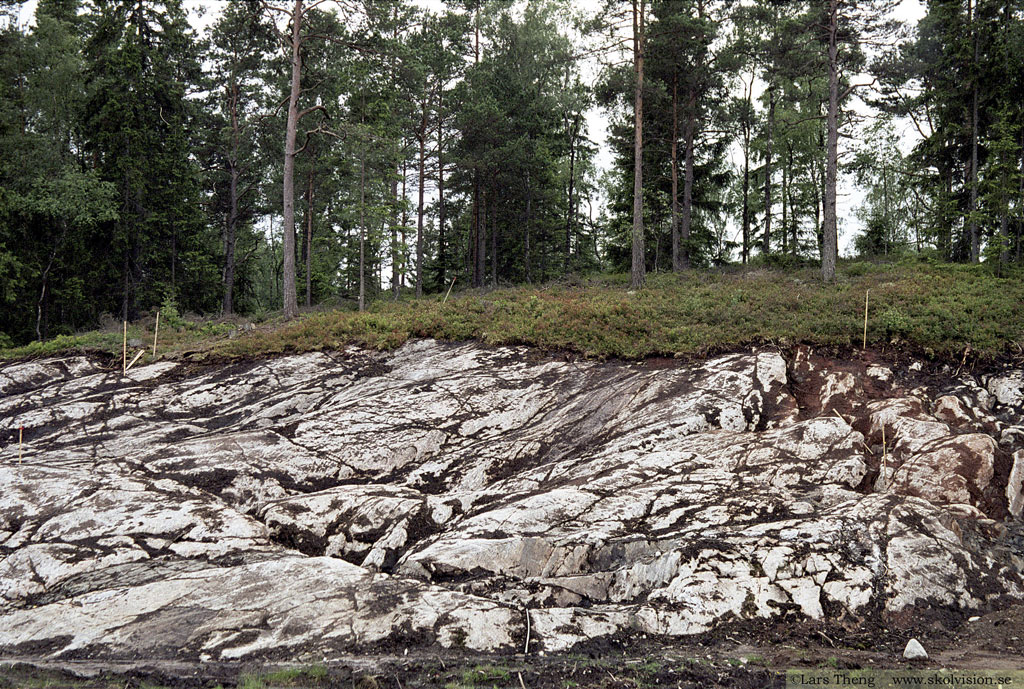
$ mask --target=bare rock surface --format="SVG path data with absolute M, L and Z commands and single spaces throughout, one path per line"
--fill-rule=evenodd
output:
M 346 653 L 438 646 L 488 651 L 563 650 L 604 637 L 698 634 L 745 622 L 815 620 L 842 626 L 899 625 L 930 618 L 953 622 L 1024 598 L 1024 556 L 1017 526 L 1024 506 L 1024 403 L 1021 372 L 927 377 L 920 366 L 829 360 L 805 348 L 789 353 L 754 351 L 689 364 L 667 361 L 597 363 L 546 356 L 530 350 L 417 341 L 387 355 L 353 349 L 202 368 L 162 361 L 121 375 L 86 357 L 8 364 L 0 368 L 0 417 L 5 418 L 0 480 L 0 653 L 24 658 L 323 659 Z M 18 463 L 18 427 L 25 427 L 24 460 Z

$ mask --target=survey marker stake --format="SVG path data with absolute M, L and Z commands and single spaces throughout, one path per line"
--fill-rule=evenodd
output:
M 126 368 L 125 373 L 145 354 L 145 349 L 140 349 L 130 363 L 128 363 Z
M 867 289 L 865 296 L 864 321 L 863 340 L 862 350 L 866 350 L 867 324 L 868 326 L 868 300 L 870 292 L 870 289 Z
M 156 321 L 154 334 L 153 349 L 153 356 L 155 360 L 157 353 L 157 342 L 159 326 L 160 314 L 160 310 L 158 310 L 156 316 Z
M 454 286 L 457 276 L 455 278 L 454 276 L 451 284 L 442 303 L 443 305 L 446 303 L 447 299 L 450 294 L 452 289 Z

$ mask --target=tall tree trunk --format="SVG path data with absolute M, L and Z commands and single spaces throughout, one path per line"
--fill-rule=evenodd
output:
M 814 228 L 818 251 L 819 259 L 823 258 L 823 232 L 821 219 L 822 215 L 823 183 L 823 175 L 818 164 L 814 164 L 812 168 L 812 190 L 814 205 Z
M 696 110 L 697 98 L 696 88 L 690 87 L 687 108 L 687 119 L 685 131 L 684 178 L 681 230 L 680 264 L 683 269 L 690 269 L 691 263 L 689 244 L 691 235 L 693 186 L 694 180 L 694 142 L 697 112 Z
M 972 117 L 970 184 L 970 198 L 968 215 L 969 219 L 970 247 L 970 261 L 977 264 L 980 260 L 980 237 L 977 219 L 978 175 L 979 120 L 978 59 L 978 33 L 974 25 L 976 18 L 972 9 L 972 1 L 968 0 L 968 18 L 973 36 L 972 93 Z
M 632 0 L 633 16 L 634 65 L 636 79 L 634 105 L 634 177 L 632 243 L 631 287 L 636 290 L 644 285 L 646 271 L 644 249 L 642 161 L 643 153 L 643 137 L 642 130 L 643 112 L 644 44 L 644 18 L 645 4 L 644 0 Z
M 229 107 L 231 122 L 232 149 L 230 158 L 227 162 L 229 173 L 229 207 L 224 239 L 224 267 L 222 275 L 223 296 L 222 303 L 222 315 L 229 315 L 233 314 L 233 289 L 235 278 L 235 253 L 237 238 L 237 228 L 239 213 L 239 192 L 238 188 L 239 178 L 239 159 L 240 135 L 238 117 L 238 97 L 239 91 L 235 75 L 232 71 L 229 95 Z
M 793 201 L 792 192 L 793 185 L 791 181 L 789 184 L 788 198 L 790 215 L 789 221 L 791 228 L 791 252 L 795 257 L 798 253 L 798 220 L 796 214 L 796 208 Z M 792 144 L 788 146 L 789 165 L 792 175 L 793 155 Z
M 937 243 L 940 254 L 944 260 L 951 260 L 953 251 L 953 225 L 946 208 L 952 196 L 954 172 L 951 164 L 940 163 L 941 169 L 940 175 L 945 183 L 944 194 L 940 196 L 939 206 L 941 215 L 939 222 Z
M 888 250 L 893 240 L 890 235 L 893 224 L 889 200 L 889 173 L 888 166 L 883 166 L 883 205 L 885 221 L 883 251 L 884 255 L 888 255 Z
M 365 213 L 365 161 L 366 153 L 365 144 L 360 156 L 360 195 L 359 218 L 359 286 L 358 307 L 360 312 L 365 311 L 365 240 L 366 236 Z
M 745 109 L 742 123 L 743 135 L 743 151 L 744 161 L 743 176 L 742 225 L 742 263 L 746 264 L 749 259 L 750 243 L 750 205 L 749 201 L 750 179 L 750 133 L 751 126 L 750 117 L 752 106 L 753 75 L 749 84 L 745 89 Z
M 223 296 L 222 303 L 222 314 L 227 316 L 233 314 L 233 288 L 235 279 L 236 261 L 235 253 L 237 240 L 238 208 L 238 182 L 239 176 L 236 161 L 232 159 L 229 163 L 229 208 L 224 238 L 224 246 L 225 260 L 222 275 Z
M 472 287 L 479 287 L 483 285 L 484 276 L 483 263 L 481 256 L 482 234 L 484 230 L 485 219 L 481 217 L 480 171 L 478 165 L 474 164 L 473 173 L 473 183 L 474 187 L 471 236 L 469 244 L 469 255 L 472 268 Z M 480 63 L 480 12 L 478 4 L 474 14 L 474 66 Z
M 487 223 L 487 205 L 488 197 L 486 189 L 482 189 L 480 193 L 481 199 L 480 213 L 478 225 L 476 256 L 476 265 L 475 272 L 478 276 L 478 287 L 483 287 L 486 277 L 486 261 Z
M 765 212 L 764 231 L 762 247 L 762 253 L 767 257 L 770 253 L 771 224 L 772 208 L 772 167 L 775 108 L 774 86 L 768 86 L 769 106 L 767 125 L 768 129 L 767 134 L 765 161 L 765 177 L 764 200 Z
M 37 313 L 35 329 L 37 340 L 42 340 L 47 336 L 46 297 L 48 289 L 48 277 L 52 268 L 58 253 L 65 239 L 68 229 L 66 220 L 60 220 L 62 230 L 59 237 L 52 247 L 46 268 L 43 271 L 41 277 L 41 286 L 39 298 L 37 302 Z
M 478 288 L 480 285 L 479 265 L 477 260 L 478 244 L 479 242 L 478 237 L 480 229 L 480 217 L 479 213 L 480 207 L 479 179 L 478 175 L 474 171 L 474 182 L 473 197 L 471 213 L 471 219 L 470 236 L 467 245 L 466 260 L 467 272 L 471 273 L 471 285 Z
M 295 0 L 291 21 L 292 28 L 291 49 L 291 77 L 287 116 L 283 173 L 283 303 L 284 319 L 289 320 L 298 315 L 296 287 L 294 198 L 294 179 L 297 131 L 299 117 L 298 104 L 301 88 L 301 44 L 302 0 Z
M 498 241 L 497 204 L 496 199 L 497 195 L 492 177 L 491 184 L 491 193 L 490 195 L 492 207 L 491 212 L 491 219 L 489 225 L 491 229 L 491 283 L 493 287 L 497 287 L 498 261 Z
M 427 106 L 425 101 L 422 105 L 422 118 L 418 136 L 419 146 L 417 230 L 416 247 L 416 269 L 415 286 L 417 299 L 423 296 L 423 250 L 425 174 L 425 150 L 427 131 Z
M 671 170 L 671 226 L 672 260 L 673 271 L 680 271 L 682 267 L 680 253 L 680 234 L 679 211 L 678 183 L 678 75 L 674 69 L 672 85 L 672 130 L 670 146 Z
M 400 263 L 398 239 L 398 227 L 400 216 L 398 192 L 398 175 L 402 173 L 401 164 L 396 163 L 396 175 L 391 184 L 391 192 L 394 206 L 391 230 L 391 287 L 393 300 L 399 301 L 401 288 L 398 268 Z M 399 38 L 399 4 L 395 3 L 393 7 L 392 22 L 392 40 L 397 46 Z M 397 81 L 397 59 L 392 59 L 390 66 L 390 75 L 393 81 Z M 399 154 L 404 157 L 404 144 Z M 404 203 L 404 184 L 402 202 Z
M 1024 206 L 1024 175 L 1024 131 L 1022 131 L 1021 138 L 1021 166 L 1019 180 L 1019 186 L 1017 206 L 1018 212 L 1018 216 L 1016 224 L 1016 237 L 1015 262 L 1019 264 L 1022 262 L 1022 244 L 1024 244 Z
M 124 283 L 124 290 L 122 308 L 122 320 L 135 320 L 137 316 L 136 292 L 139 281 L 138 274 L 138 268 L 141 251 L 141 243 L 140 232 L 137 226 L 137 219 L 133 218 L 129 222 L 129 233 L 128 242 L 125 248 L 123 265 Z
M 1009 222 L 1008 203 L 1004 198 L 1003 206 L 1000 216 L 1000 246 L 999 261 L 1000 273 L 1004 270 L 1009 261 L 1010 236 L 1009 235 Z
M 686 114 L 684 165 L 684 177 L 683 200 L 680 235 L 679 266 L 684 269 L 689 269 L 691 265 L 690 246 L 693 206 L 694 160 L 695 154 L 694 150 L 698 111 L 697 106 L 699 93 L 695 78 L 699 78 L 704 67 L 703 55 L 698 59 L 697 76 L 691 76 L 688 91 Z M 698 0 L 697 6 L 699 20 L 704 21 L 704 0 Z M 675 128 L 676 112 L 673 115 Z
M 532 216 L 532 189 L 529 169 L 526 170 L 526 187 L 527 191 L 524 256 L 524 262 L 525 274 L 527 283 L 532 283 L 531 250 Z
M 788 239 L 789 230 L 788 219 L 788 200 L 787 196 L 788 192 L 788 181 L 789 165 L 787 164 L 782 166 L 782 186 L 781 190 L 782 210 L 781 226 L 782 234 L 782 253 L 785 254 L 789 252 Z
M 393 208 L 391 230 L 391 260 L 392 264 L 391 277 L 391 289 L 393 298 L 396 302 L 400 296 L 400 285 L 399 272 L 400 261 L 398 236 L 400 220 L 399 179 L 401 172 L 401 167 L 396 165 L 396 174 L 391 183 L 391 193 L 393 201 Z
M 307 182 L 306 224 L 304 241 L 303 258 L 305 266 L 305 302 L 307 307 L 311 307 L 311 296 L 312 292 L 311 281 L 312 248 L 313 226 L 313 204 L 314 198 L 313 173 L 311 168 Z
M 826 124 L 827 131 L 826 172 L 824 201 L 822 264 L 821 268 L 823 281 L 830 282 L 834 280 L 838 253 L 837 214 L 838 136 L 839 79 L 838 70 L 838 0 L 830 0 L 828 32 L 829 36 L 828 55 L 829 85 L 829 99 Z
M 442 100 L 444 90 L 439 88 L 438 97 L 437 155 L 438 161 L 438 285 L 443 286 L 447 284 L 446 273 L 446 263 L 447 259 L 446 252 L 446 211 L 444 189 L 443 127 Z
M 176 293 L 176 271 L 178 247 L 178 227 L 177 223 L 174 223 L 171 233 L 171 282 L 172 292 Z
M 408 174 L 407 161 L 403 159 L 401 171 L 401 198 L 403 203 L 402 207 L 401 222 L 399 229 L 399 242 L 398 246 L 399 256 L 399 285 L 400 289 L 406 286 L 405 280 L 406 276 L 407 262 L 406 250 L 407 248 L 407 230 L 410 222 L 409 213 L 409 209 L 405 202 L 407 198 L 407 186 Z
M 571 123 L 567 122 L 569 133 L 569 168 L 568 191 L 568 204 L 566 216 L 566 221 L 563 272 L 568 274 L 570 265 L 572 223 L 574 211 L 573 206 L 573 199 L 575 176 L 576 135 L 580 117 L 576 114 Z

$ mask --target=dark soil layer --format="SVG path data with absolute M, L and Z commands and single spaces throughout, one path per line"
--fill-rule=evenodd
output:
M 849 634 L 845 639 L 833 629 L 809 623 L 742 626 L 666 643 L 650 638 L 615 639 L 572 654 L 554 656 L 435 654 L 360 656 L 325 665 L 289 665 L 261 666 L 220 663 L 194 664 L 138 661 L 114 663 L 0 660 L 0 689 L 136 689 L 181 688 L 185 689 L 298 687 L 344 689 L 373 689 L 419 687 L 434 689 L 496 688 L 500 689 L 637 688 L 743 688 L 784 687 L 786 669 L 925 669 L 1024 670 L 1024 606 L 1015 606 L 964 624 L 952 632 L 939 625 L 919 628 L 916 633 L 932 657 L 928 661 L 908 662 L 901 659 L 908 632 L 884 629 Z

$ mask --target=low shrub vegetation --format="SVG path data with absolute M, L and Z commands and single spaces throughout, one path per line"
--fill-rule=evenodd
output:
M 628 291 L 622 275 L 607 275 L 563 284 L 456 292 L 445 302 L 442 295 L 396 301 L 378 300 L 364 313 L 343 309 L 313 312 L 289 322 L 270 320 L 244 333 L 233 323 L 214 322 L 161 330 L 160 352 L 168 357 L 229 359 L 338 348 L 351 344 L 384 350 L 398 347 L 411 338 L 429 337 L 453 341 L 477 340 L 490 345 L 519 344 L 573 352 L 592 358 L 642 358 L 652 356 L 701 356 L 755 344 L 861 347 L 865 296 L 869 289 L 868 347 L 909 349 L 926 357 L 958 359 L 967 348 L 982 360 L 1020 354 L 1024 345 L 1024 271 L 998 277 L 983 266 L 934 265 L 924 262 L 881 264 L 858 262 L 841 265 L 835 284 L 822 285 L 816 268 L 776 269 L 730 269 L 651 275 L 644 290 Z M 107 330 L 1 350 L 2 358 L 34 357 L 72 351 L 98 351 L 120 354 L 122 333 Z M 130 325 L 128 335 L 151 345 L 152 322 Z

